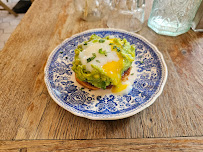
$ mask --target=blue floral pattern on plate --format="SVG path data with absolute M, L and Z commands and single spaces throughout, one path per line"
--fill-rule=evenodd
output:
M 155 100 L 161 93 L 165 84 L 167 77 L 167 68 L 162 55 L 157 49 L 156 47 L 149 42 L 144 38 L 136 34 L 127 32 L 122 30 L 112 29 L 92 29 L 79 34 L 77 34 L 67 39 L 54 50 L 49 57 L 45 69 L 45 82 L 47 86 L 49 92 L 54 101 L 65 109 L 78 116 L 85 117 L 90 119 L 101 120 L 107 120 L 120 119 L 131 116 L 139 112 L 152 104 Z M 74 50 L 77 46 L 79 44 L 89 39 L 92 34 L 96 34 L 102 37 L 110 35 L 121 38 L 121 39 L 125 38 L 132 44 L 136 45 L 136 55 L 134 63 L 133 63 L 136 68 L 132 89 L 127 95 L 118 95 L 110 93 L 104 94 L 99 94 L 98 91 L 92 91 L 87 89 L 83 89 L 75 80 L 74 73 L 71 69 L 74 58 Z

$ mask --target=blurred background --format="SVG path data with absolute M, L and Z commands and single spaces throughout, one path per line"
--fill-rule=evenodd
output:
M 72 5 L 69 11 L 73 13 L 77 13 L 79 18 L 87 22 L 93 22 L 98 21 L 103 19 L 106 20 L 107 27 L 112 28 L 117 28 L 126 30 L 132 32 L 139 32 L 144 27 L 148 26 L 154 31 L 159 34 L 170 36 L 177 36 L 186 32 L 192 27 L 195 32 L 203 31 L 203 4 L 202 0 L 184 0 L 186 1 L 178 0 L 175 1 L 171 0 L 166 1 L 152 0 L 91 0 L 72 0 Z M 0 52 L 10 36 L 20 22 L 24 15 L 35 0 L 0 0 Z M 152 8 L 145 9 L 145 5 L 152 6 Z
M 11 34 L 15 29 L 23 17 L 24 15 L 31 5 L 32 4 L 30 0 L 0 0 L 0 49 L 1 51 L 4 46 L 4 45 L 10 36 Z M 7 7 L 14 12 L 16 12 L 16 14 L 13 14 L 9 12 L 10 11 L 4 8 Z M 2 6 L 5 5 L 7 6 Z M 3 10 L 4 9 L 6 10 Z

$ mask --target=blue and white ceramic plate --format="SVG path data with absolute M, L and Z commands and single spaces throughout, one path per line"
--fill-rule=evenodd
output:
M 99 120 L 110 120 L 126 118 L 135 114 L 146 108 L 152 104 L 161 93 L 165 84 L 167 77 L 167 68 L 162 55 L 155 46 L 139 35 L 125 31 L 121 30 L 113 29 L 92 29 L 75 35 L 67 39 L 54 50 L 50 55 L 47 62 L 45 69 L 45 82 L 47 86 L 49 93 L 56 103 L 68 111 L 78 116 L 85 117 L 90 119 Z M 89 39 L 92 34 L 100 35 L 98 36 L 103 37 L 108 35 L 112 35 L 121 39 L 126 38 L 131 44 L 135 44 L 136 48 L 137 48 L 135 60 L 133 64 L 135 68 L 133 80 L 133 89 L 126 95 L 118 95 L 110 93 L 103 93 L 99 90 L 93 91 L 87 89 L 83 89 L 82 86 L 75 81 L 75 75 L 71 68 L 74 57 L 74 50 L 78 44 Z

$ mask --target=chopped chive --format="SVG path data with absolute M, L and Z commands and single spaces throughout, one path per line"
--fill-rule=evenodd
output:
M 95 59 L 96 55 L 95 53 L 92 53 L 93 57 L 91 57 L 87 59 L 87 63 L 90 62 Z
M 104 43 L 106 41 L 102 39 L 101 40 L 100 38 L 99 43 Z
M 64 52 L 59 52 L 62 54 Z
M 103 55 L 107 56 L 107 54 L 106 50 L 103 51 L 101 47 L 99 50 L 100 55 L 101 54 L 105 54 Z
M 91 58 L 88 58 L 87 61 L 87 63 L 91 61 Z
M 85 42 L 84 45 L 87 45 L 87 42 Z
M 118 46 L 117 48 L 117 52 L 120 52 L 120 48 Z
M 131 75 L 134 75 L 134 73 L 131 73 Z
M 117 47 L 115 46 L 112 48 L 115 49 Z
M 140 63 L 145 63 L 142 61 L 140 61 Z
M 100 63 L 99 59 L 98 61 L 97 59 L 96 62 Z
M 84 87 L 82 87 L 81 90 L 84 90 Z
M 109 45 L 113 45 L 113 43 L 109 43 Z
M 68 57 L 64 57 L 67 59 L 68 59 Z

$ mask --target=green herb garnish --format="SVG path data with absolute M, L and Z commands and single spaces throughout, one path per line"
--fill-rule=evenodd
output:
M 120 52 L 120 48 L 118 46 L 117 48 L 117 52 Z
M 92 53 L 93 56 L 87 59 L 87 63 L 90 62 L 95 59 L 96 55 L 95 53 Z
M 98 61 L 97 59 L 96 62 L 100 63 L 99 59 Z
M 59 52 L 62 54 L 64 52 Z
M 142 61 L 140 61 L 140 63 L 145 63 Z
M 109 43 L 109 45 L 113 45 L 113 43 Z
M 117 52 L 120 52 L 120 48 L 116 46 L 114 46 L 113 49 L 117 49 Z
M 101 54 L 105 54 L 103 55 L 107 56 L 107 54 L 106 50 L 103 51 L 101 47 L 99 50 L 100 55 Z
M 106 41 L 102 39 L 101 40 L 100 38 L 99 43 L 104 43 Z
M 84 45 L 87 45 L 87 42 L 85 42 Z
M 131 75 L 134 75 L 134 73 L 131 73 Z

